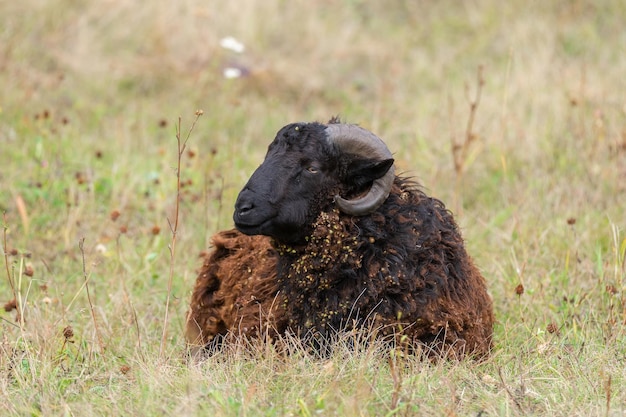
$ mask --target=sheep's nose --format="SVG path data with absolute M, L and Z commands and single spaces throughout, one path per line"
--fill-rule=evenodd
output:
M 250 213 L 254 207 L 254 203 L 252 198 L 251 198 L 249 190 L 245 189 L 239 195 L 235 204 L 235 215 L 238 217 L 242 217 Z
M 236 209 L 239 216 L 244 216 L 250 212 L 254 206 L 253 206 L 252 202 L 246 201 L 237 204 Z

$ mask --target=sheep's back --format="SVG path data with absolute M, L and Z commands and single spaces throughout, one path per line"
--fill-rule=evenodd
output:
M 402 332 L 412 340 L 430 345 L 439 345 L 438 352 L 486 354 L 490 350 L 494 317 L 491 298 L 487 291 L 486 282 L 468 254 L 461 234 L 452 214 L 440 200 L 426 195 L 412 180 L 397 178 L 391 194 L 380 213 L 362 220 L 358 226 L 364 236 L 372 236 L 371 242 L 363 245 L 363 264 L 382 263 L 380 271 L 374 275 L 373 281 L 378 283 L 379 302 L 375 308 L 378 324 L 397 332 L 400 326 L 392 324 L 401 322 Z

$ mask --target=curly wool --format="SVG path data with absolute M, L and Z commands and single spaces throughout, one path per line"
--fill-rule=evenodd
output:
M 285 310 L 292 328 L 311 330 L 324 335 L 333 330 L 364 326 L 370 319 L 383 335 L 401 333 L 414 343 L 421 342 L 441 345 L 454 345 L 457 350 L 484 354 L 490 348 L 493 320 L 491 300 L 487 293 L 484 279 L 478 271 L 465 251 L 464 244 L 452 215 L 439 200 L 429 197 L 419 190 L 416 184 L 406 179 L 397 179 L 389 198 L 378 211 L 369 216 L 357 217 L 341 214 L 335 209 L 321 214 L 314 226 L 314 231 L 307 246 L 287 249 L 279 246 L 278 251 L 282 254 L 278 266 L 279 287 L 284 295 Z
M 212 238 L 213 250 L 205 259 L 197 277 L 187 316 L 185 335 L 187 342 L 195 350 L 219 341 L 220 337 L 230 334 L 235 336 L 258 337 L 267 335 L 273 337 L 284 331 L 285 315 L 281 304 L 276 301 L 277 290 L 276 267 L 278 256 L 267 237 L 243 235 L 236 230 L 221 231 Z

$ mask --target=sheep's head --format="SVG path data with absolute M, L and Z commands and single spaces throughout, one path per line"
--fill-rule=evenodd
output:
M 326 125 L 318 123 L 295 123 L 282 127 L 269 147 L 264 161 L 253 174 L 239 195 L 235 204 L 234 221 L 238 230 L 249 235 L 260 234 L 270 236 L 283 243 L 300 243 L 310 231 L 310 227 L 322 210 L 327 210 L 335 203 L 342 212 L 356 216 L 366 215 L 376 211 L 388 196 L 394 179 L 393 157 L 382 140 L 370 132 L 355 125 L 333 123 Z

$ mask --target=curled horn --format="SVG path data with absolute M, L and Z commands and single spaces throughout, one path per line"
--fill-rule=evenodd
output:
M 353 154 L 364 157 L 383 160 L 392 158 L 391 152 L 380 138 L 365 129 L 355 125 L 345 124 L 329 124 L 326 129 L 328 140 L 336 145 L 341 152 Z M 368 214 L 374 211 L 383 204 L 390 192 L 395 176 L 395 170 L 393 164 L 383 177 L 375 180 L 367 194 L 362 197 L 350 200 L 346 200 L 339 195 L 335 196 L 335 201 L 342 212 L 356 216 Z

